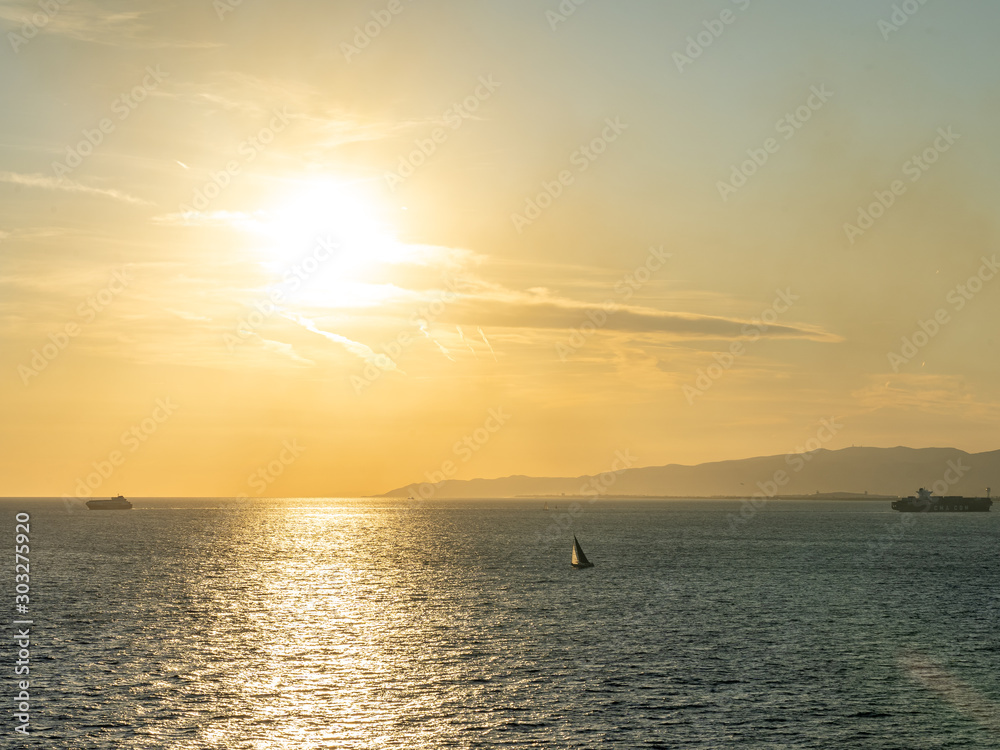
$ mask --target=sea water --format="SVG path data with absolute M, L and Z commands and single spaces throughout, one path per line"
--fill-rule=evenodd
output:
M 6 703 L 0 745 L 54 748 L 957 748 L 1000 748 L 1000 514 L 894 514 L 886 501 L 804 501 L 630 500 L 543 500 L 261 499 L 133 499 L 135 510 L 94 512 L 58 501 L 0 500 L 7 559 L 13 560 L 15 513 L 30 514 L 30 605 L 26 615 L 14 612 L 14 567 L 8 564 L 1 588 L 13 620 L 30 617 L 30 735 L 15 734 L 17 648 L 8 637 L 0 654 Z M 581 572 L 569 566 L 574 533 L 595 567 Z

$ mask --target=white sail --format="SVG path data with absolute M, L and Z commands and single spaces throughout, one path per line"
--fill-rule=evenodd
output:
M 593 567 L 593 564 L 589 562 L 574 534 L 574 543 L 572 551 L 571 566 L 579 568 L 584 568 Z

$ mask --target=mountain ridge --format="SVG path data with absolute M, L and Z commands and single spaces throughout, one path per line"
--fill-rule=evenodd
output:
M 918 487 L 928 487 L 937 494 L 984 496 L 987 487 L 1000 486 L 1000 450 L 971 453 L 954 448 L 916 448 L 896 447 L 853 447 L 831 450 L 822 448 L 809 452 L 723 460 L 691 465 L 677 464 L 629 468 L 573 477 L 534 477 L 520 473 L 491 479 L 481 478 L 464 480 L 448 479 L 437 483 L 415 482 L 376 496 L 380 497 L 486 498 L 531 495 L 612 495 L 693 497 L 847 493 L 902 496 L 914 494 Z

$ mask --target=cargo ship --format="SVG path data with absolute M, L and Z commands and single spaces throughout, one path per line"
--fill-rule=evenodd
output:
M 87 501 L 86 506 L 92 510 L 100 510 L 131 509 L 133 506 L 122 494 L 110 499 L 98 499 Z
M 894 501 L 891 505 L 892 509 L 901 512 L 985 512 L 989 511 L 993 503 L 990 497 L 990 488 L 987 488 L 987 497 L 932 496 L 932 492 L 921 487 L 916 497 L 911 496 Z

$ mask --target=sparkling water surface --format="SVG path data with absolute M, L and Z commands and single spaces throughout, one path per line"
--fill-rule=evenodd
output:
M 12 557 L 14 513 L 31 513 L 32 736 L 15 735 L 8 708 L 3 742 L 48 748 L 991 748 L 1000 748 L 1000 514 L 894 514 L 886 501 L 771 501 L 753 513 L 738 501 L 636 501 L 603 498 L 568 516 L 569 501 L 507 500 L 492 501 L 136 499 L 134 511 L 68 511 L 61 501 L 0 500 Z M 568 565 L 574 533 L 596 567 L 578 572 Z M 13 614 L 13 573 L 10 565 L 1 588 Z M 12 665 L 4 689 L 11 707 L 15 689 Z M 2 660 L 10 666 L 15 658 L 8 637 Z

